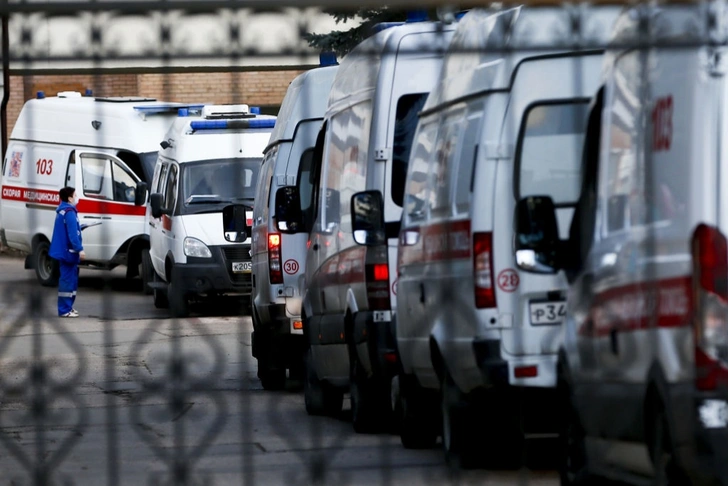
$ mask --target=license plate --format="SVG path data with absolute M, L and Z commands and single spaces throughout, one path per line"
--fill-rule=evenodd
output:
M 566 301 L 550 301 L 548 302 L 532 302 L 529 304 L 530 318 L 531 325 L 550 325 L 561 324 L 564 320 L 566 316 Z
M 252 262 L 232 262 L 232 272 L 235 273 L 248 273 L 252 272 Z

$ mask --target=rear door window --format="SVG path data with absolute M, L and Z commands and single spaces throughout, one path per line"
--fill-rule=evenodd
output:
M 557 205 L 574 205 L 578 199 L 581 186 L 581 160 L 589 99 L 574 100 L 552 101 L 532 104 L 526 110 L 518 139 L 516 157 L 516 200 L 531 195 L 549 195 Z

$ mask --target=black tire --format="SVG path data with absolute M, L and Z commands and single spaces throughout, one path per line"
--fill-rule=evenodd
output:
M 590 474 L 588 466 L 588 457 L 585 444 L 585 434 L 574 399 L 569 379 L 563 366 L 559 365 L 557 381 L 557 391 L 560 405 L 559 409 L 563 411 L 563 415 L 559 428 L 559 443 L 561 450 L 559 468 L 559 473 L 562 486 L 579 486 L 593 484 L 596 479 Z
M 304 389 L 304 395 L 306 410 L 309 415 L 317 415 L 334 416 L 340 414 L 343 404 L 343 392 L 319 380 L 312 363 L 311 352 L 310 347 L 306 355 Z
M 170 315 L 175 318 L 185 318 L 189 316 L 189 302 L 186 294 L 174 282 L 173 278 L 168 287 L 167 297 L 169 304 Z
M 648 436 L 648 445 L 653 466 L 655 471 L 655 475 L 653 484 L 656 486 L 674 486 L 690 484 L 690 480 L 681 469 L 673 451 L 672 442 L 669 431 L 667 416 L 663 406 L 656 406 L 655 412 L 651 416 L 654 423 L 649 429 Z
M 391 405 L 389 387 L 373 378 L 366 377 L 365 372 L 358 359 L 355 349 L 351 349 L 352 354 L 350 366 L 350 395 L 353 429 L 358 433 L 376 433 L 384 431 L 389 427 L 392 421 Z
M 169 308 L 169 303 L 166 292 L 163 290 L 155 287 L 153 290 L 153 299 L 155 308 L 161 309 L 165 309 Z M 157 272 L 153 272 L 153 281 L 156 283 L 161 283 L 162 281 L 156 273 Z
M 141 273 L 140 275 L 142 283 L 142 290 L 143 294 L 148 295 L 153 295 L 153 289 L 148 285 L 154 280 L 154 276 L 155 272 L 153 267 L 149 249 L 145 248 L 141 252 Z
M 46 241 L 40 241 L 35 246 L 33 252 L 33 264 L 37 278 L 42 286 L 50 287 L 54 287 L 58 285 L 60 275 L 60 271 L 58 262 L 49 256 L 50 243 Z
M 277 391 L 285 388 L 286 380 L 286 368 L 272 368 L 267 359 L 258 359 L 258 370 L 257 375 L 264 389 L 270 391 Z
M 433 448 L 438 440 L 439 429 L 437 425 L 440 420 L 436 397 L 420 387 L 413 375 L 399 375 L 399 397 L 397 409 L 399 413 L 399 430 L 402 445 L 408 449 L 422 449 Z
M 472 412 L 471 408 L 468 404 L 447 371 L 444 371 L 441 381 L 442 444 L 448 466 L 455 470 L 460 469 L 469 469 L 477 466 L 478 462 L 482 457 L 480 444 L 489 438 L 478 434 L 477 415 Z

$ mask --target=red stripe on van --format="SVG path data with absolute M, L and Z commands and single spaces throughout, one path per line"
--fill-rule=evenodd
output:
M 644 282 L 612 288 L 596 294 L 590 310 L 590 317 L 580 326 L 579 335 L 597 337 L 608 335 L 613 331 L 628 332 L 647 329 L 651 327 L 670 328 L 691 325 L 692 293 L 690 277 L 679 277 L 653 282 Z
M 52 191 L 44 190 L 13 186 L 8 186 L 4 185 L 2 188 L 2 199 L 18 201 L 30 203 L 51 205 L 56 207 L 60 202 L 60 196 L 58 191 Z
M 77 209 L 79 213 L 109 214 L 120 215 L 143 216 L 146 214 L 146 207 L 111 201 L 100 201 L 96 200 L 80 199 L 77 205 Z
M 471 225 L 470 220 L 455 221 L 439 222 L 412 228 L 404 228 L 400 234 L 399 255 L 399 266 L 420 263 L 435 262 L 471 258 Z M 420 233 L 417 242 L 411 245 L 404 245 L 402 240 L 406 231 Z

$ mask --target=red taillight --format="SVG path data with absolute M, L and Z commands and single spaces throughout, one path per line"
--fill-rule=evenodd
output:
M 375 264 L 373 267 L 373 276 L 375 281 L 388 281 L 389 277 L 388 264 Z
M 725 361 L 728 357 L 728 240 L 717 228 L 701 224 L 694 232 L 692 242 L 693 272 L 694 331 L 695 347 L 696 387 L 700 390 L 714 390 L 719 385 L 728 385 L 728 368 Z
M 496 306 L 496 302 L 495 291 L 493 283 L 492 260 L 492 233 L 474 233 L 473 238 L 473 267 L 475 286 L 475 303 L 477 308 L 490 308 Z
M 387 246 L 382 247 L 372 248 L 367 249 L 367 256 L 363 257 L 380 263 L 365 263 L 365 271 L 367 298 L 370 310 L 391 310 L 389 282 L 389 270 L 388 263 L 381 263 L 387 261 Z
M 281 235 L 277 233 L 270 233 L 268 236 L 268 254 L 269 272 L 270 284 L 279 284 L 283 283 L 282 267 L 281 262 Z

